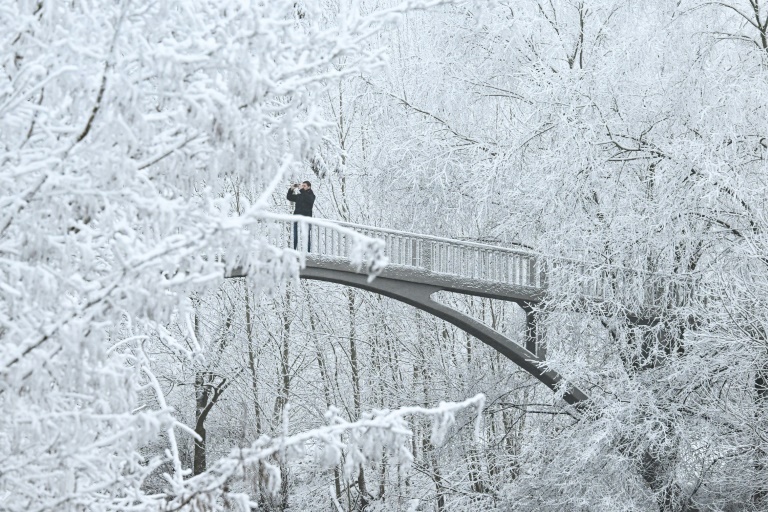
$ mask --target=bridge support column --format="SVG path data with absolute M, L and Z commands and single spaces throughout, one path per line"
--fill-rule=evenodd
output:
M 538 324 L 538 313 L 529 305 L 521 305 L 522 308 L 525 313 L 526 317 L 525 344 L 525 349 L 543 359 L 545 358 L 546 352 L 542 342 L 543 338 L 543 334 Z

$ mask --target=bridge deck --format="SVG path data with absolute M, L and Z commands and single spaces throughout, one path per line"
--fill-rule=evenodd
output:
M 489 279 L 464 277 L 449 273 L 438 272 L 425 268 L 389 263 L 378 276 L 406 283 L 428 285 L 437 289 L 452 292 L 473 295 L 522 303 L 537 303 L 543 298 L 544 290 L 543 288 L 512 283 L 495 281 Z M 306 268 L 301 274 L 306 274 L 312 269 L 325 269 L 354 274 L 367 275 L 366 269 L 359 269 L 345 258 L 330 256 L 307 254 L 306 259 Z

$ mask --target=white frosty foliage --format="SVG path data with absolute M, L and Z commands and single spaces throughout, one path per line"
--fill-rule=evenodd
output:
M 239 503 L 245 512 L 258 503 L 251 503 L 247 497 L 227 490 L 225 484 L 244 477 L 248 469 L 254 469 L 266 483 L 266 489 L 275 495 L 279 491 L 281 483 L 280 469 L 276 464 L 303 455 L 305 448 L 312 444 L 319 455 L 317 462 L 324 468 L 329 468 L 341 463 L 342 453 L 346 454 L 343 467 L 345 480 L 351 480 L 365 461 L 380 459 L 383 450 L 387 450 L 389 456 L 401 461 L 406 467 L 413 459 L 408 447 L 412 434 L 405 417 L 416 415 L 432 418 L 433 433 L 440 438 L 444 437 L 457 412 L 468 409 L 476 409 L 478 421 L 486 400 L 482 394 L 461 402 L 452 403 L 441 402 L 436 408 L 406 407 L 395 410 L 378 410 L 364 414 L 360 420 L 350 422 L 341 418 L 334 407 L 325 415 L 328 425 L 294 435 L 274 439 L 263 436 L 249 447 L 235 450 L 227 457 L 221 458 L 204 474 L 191 478 L 185 482 L 185 487 L 168 506 L 172 510 L 223 510 L 222 503 Z
M 267 237 L 253 236 L 279 217 L 267 211 L 273 192 L 313 153 L 324 125 L 314 101 L 341 76 L 379 65 L 383 56 L 363 49 L 362 41 L 409 8 L 423 8 L 434 2 L 416 2 L 365 17 L 351 8 L 329 27 L 316 6 L 285 0 L 254 2 L 194 0 L 155 2 L 98 1 L 90 2 L 0 2 L 0 352 L 0 492 L 8 494 L 2 505 L 9 510 L 140 509 L 160 505 L 167 498 L 142 494 L 142 481 L 162 460 L 142 461 L 137 448 L 165 431 L 173 464 L 173 493 L 186 488 L 175 442 L 176 422 L 148 365 L 143 344 L 160 341 L 188 358 L 205 356 L 190 329 L 188 341 L 174 339 L 163 327 L 173 317 L 184 318 L 190 294 L 217 286 L 227 271 L 239 266 L 249 271 L 252 284 L 268 289 L 298 271 L 298 254 L 270 244 Z M 381 262 L 381 245 L 364 237 L 356 237 L 358 261 L 366 254 L 374 270 Z M 232 217 L 230 192 L 241 187 L 258 191 L 237 217 Z M 157 409 L 136 410 L 140 391 L 155 392 Z M 342 72 L 330 64 L 341 56 L 347 60 Z

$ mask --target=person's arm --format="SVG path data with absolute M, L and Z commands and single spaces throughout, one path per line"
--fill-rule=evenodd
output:
M 297 194 L 293 194 L 293 187 L 289 187 L 287 195 L 287 200 L 291 201 L 292 202 L 296 202 L 296 197 L 298 196 Z

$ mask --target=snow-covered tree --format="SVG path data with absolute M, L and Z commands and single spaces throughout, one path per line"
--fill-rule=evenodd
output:
M 375 74 L 367 80 L 382 100 L 374 114 L 379 121 L 373 129 L 396 137 L 377 139 L 395 150 L 380 156 L 387 164 L 368 166 L 366 180 L 383 184 L 393 173 L 396 181 L 382 192 L 412 199 L 399 219 L 451 233 L 524 240 L 553 259 L 545 332 L 550 366 L 589 389 L 594 409 L 577 423 L 553 422 L 525 439 L 520 476 L 506 488 L 512 502 L 526 510 L 648 510 L 765 509 L 766 449 L 760 426 L 765 422 L 766 354 L 764 310 L 765 164 L 768 149 L 765 111 L 768 5 L 759 0 L 655 2 L 600 0 L 504 0 L 469 9 L 445 8 L 437 16 L 412 16 L 404 27 L 387 34 L 389 44 L 398 50 L 388 75 Z M 585 305 L 585 294 L 600 285 L 603 300 Z
M 344 5 L 330 23 L 318 4 L 285 0 L 265 2 L 209 1 L 133 2 L 129 1 L 57 2 L 41 1 L 0 2 L 0 330 L 0 455 L 0 491 L 5 497 L 1 507 L 12 510 L 144 509 L 172 501 L 177 508 L 187 507 L 203 493 L 218 493 L 225 482 L 208 473 L 186 481 L 175 438 L 184 425 L 175 419 L 150 364 L 151 344 L 161 344 L 182 359 L 205 358 L 207 346 L 195 334 L 191 296 L 216 288 L 228 270 L 238 265 L 249 271 L 248 286 L 266 293 L 297 272 L 299 254 L 268 243 L 269 223 L 289 217 L 269 212 L 273 194 L 314 155 L 325 125 L 316 99 L 341 78 L 380 65 L 383 55 L 362 42 L 409 9 L 429 7 L 430 2 L 415 2 L 363 16 L 354 5 Z M 165 494 L 145 495 L 142 485 L 148 474 L 165 461 L 172 463 Z M 374 271 L 382 263 L 381 244 L 361 237 L 359 254 Z M 231 191 L 241 184 L 258 192 L 233 215 Z M 139 454 L 142 446 L 160 439 L 167 441 L 163 456 L 146 459 Z M 186 330 L 182 338 L 168 328 L 173 322 Z M 149 391 L 154 397 L 139 408 L 139 396 Z M 331 65 L 343 58 L 344 68 Z

